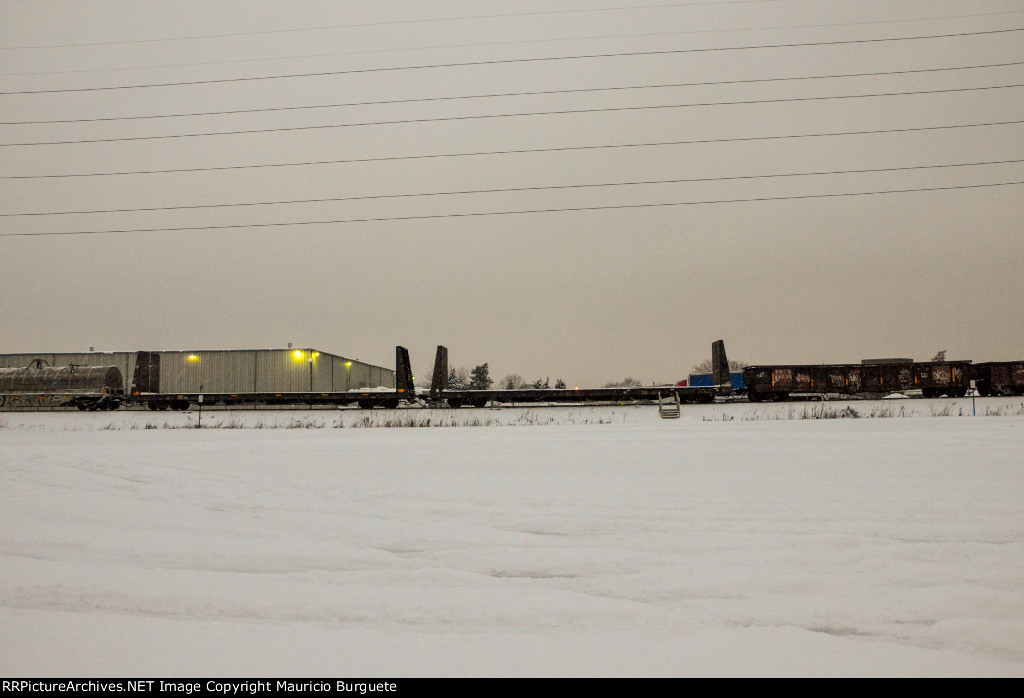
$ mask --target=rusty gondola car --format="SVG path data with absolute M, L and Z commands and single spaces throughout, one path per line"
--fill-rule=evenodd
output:
M 37 363 L 23 368 L 0 368 L 0 405 L 6 403 L 12 406 L 36 407 L 44 406 L 76 407 L 82 410 L 117 409 L 124 398 L 124 381 L 120 369 L 115 366 L 85 366 L 77 365 L 50 367 Z
M 956 397 L 965 395 L 970 385 L 971 375 L 971 361 L 919 362 L 912 363 L 753 366 L 744 369 L 744 381 L 747 387 L 749 401 L 755 402 L 787 400 L 796 395 L 822 396 L 827 395 L 867 395 L 920 390 L 925 397 L 951 396 Z
M 997 395 L 1024 395 L 1024 361 L 1009 361 L 1007 362 L 986 362 L 972 365 L 971 373 L 977 389 L 982 396 Z

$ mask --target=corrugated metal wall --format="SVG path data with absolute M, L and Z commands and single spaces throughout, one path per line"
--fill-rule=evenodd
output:
M 332 358 L 334 392 L 338 392 L 383 387 L 394 389 L 395 385 L 395 374 L 394 370 L 361 362 L 338 356 L 333 356 Z
M 359 387 L 357 381 L 356 376 L 353 371 L 358 363 L 344 357 L 332 356 L 333 382 L 335 392 L 345 392 Z
M 381 385 L 394 388 L 394 372 L 386 368 L 374 366 L 312 349 L 300 349 L 206 352 L 161 352 L 161 392 L 198 392 L 201 384 L 205 393 L 241 393 L 338 392 Z
M 197 393 L 201 392 L 220 393 L 255 392 L 255 381 L 256 351 L 236 351 L 160 352 L 160 391 L 164 393 Z
M 297 350 L 293 353 L 289 351 L 270 351 L 257 352 L 255 365 L 256 377 L 255 392 L 309 392 L 311 388 L 310 373 L 310 364 L 302 358 L 303 352 Z
M 351 376 L 351 385 L 352 389 L 363 389 L 373 387 L 370 378 L 370 369 L 369 365 L 358 362 L 353 362 L 350 370 Z

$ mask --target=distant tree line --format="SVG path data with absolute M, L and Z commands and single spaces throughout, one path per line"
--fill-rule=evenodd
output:
M 627 377 L 619 381 L 614 381 L 606 383 L 603 387 L 606 388 L 628 388 L 641 387 L 641 381 L 632 377 Z
M 452 390 L 484 390 L 491 389 L 495 381 L 489 376 L 489 365 L 485 363 L 475 367 L 471 370 L 466 367 L 450 367 L 448 379 L 448 387 Z M 543 379 L 539 378 L 531 382 L 527 380 L 518 374 L 508 374 L 498 382 L 498 388 L 506 390 L 539 389 L 548 389 L 552 386 L 549 376 Z M 566 389 L 566 382 L 561 379 L 557 379 L 554 384 L 554 389 Z
M 553 387 L 549 377 L 542 379 L 539 378 L 531 382 L 527 380 L 519 374 L 508 374 L 498 383 L 502 389 L 509 390 L 540 389 L 565 389 L 566 385 L 565 381 L 561 379 L 556 379 Z

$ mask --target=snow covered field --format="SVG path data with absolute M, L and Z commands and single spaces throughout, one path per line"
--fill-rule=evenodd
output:
M 335 675 L 339 676 L 482 675 L 1024 675 L 1024 406 L 1021 399 L 978 399 L 975 417 L 969 399 L 766 405 L 732 404 L 684 407 L 680 420 L 660 420 L 655 407 L 523 408 L 500 410 L 203 412 L 203 431 L 195 413 L 0 413 L 0 675 Z M 822 419 L 848 407 L 862 418 Z

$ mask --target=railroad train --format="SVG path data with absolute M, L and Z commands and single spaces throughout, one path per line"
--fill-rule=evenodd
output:
M 963 397 L 974 384 L 980 395 L 1024 395 L 1024 361 L 973 363 L 969 361 L 944 361 L 940 362 L 905 362 L 853 364 L 749 366 L 742 371 L 748 399 L 753 402 L 788 400 L 795 396 L 852 395 L 873 395 L 920 390 L 923 397 Z
M 898 360 L 851 364 L 749 366 L 742 371 L 742 390 L 736 391 L 736 376 L 730 377 L 722 340 L 712 346 L 715 372 L 708 385 L 600 389 L 452 390 L 447 387 L 447 349 L 439 347 L 428 401 L 435 404 L 483 406 L 490 403 L 548 402 L 615 402 L 660 400 L 663 393 L 684 403 L 710 402 L 717 396 L 745 392 L 751 402 L 773 401 L 826 396 L 878 396 L 895 392 L 919 391 L 924 397 L 963 397 L 973 385 L 981 395 L 1024 395 L 1024 361 L 974 363 L 967 361 L 917 362 Z M 116 366 L 49 366 L 37 359 L 25 368 L 0 368 L 0 407 L 61 407 L 85 410 L 114 410 L 126 403 L 157 409 L 188 410 L 192 404 L 255 405 L 357 405 L 364 410 L 375 407 L 396 408 L 402 401 L 419 405 L 422 398 L 414 388 L 408 353 L 404 347 L 396 347 L 396 381 L 394 390 L 290 390 L 263 392 L 201 392 L 170 393 L 160 390 L 157 352 L 138 352 L 134 364 L 134 374 L 127 390 L 121 370 Z

